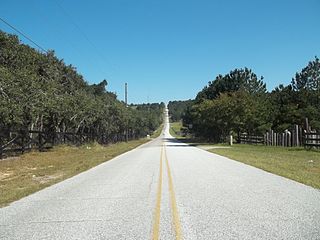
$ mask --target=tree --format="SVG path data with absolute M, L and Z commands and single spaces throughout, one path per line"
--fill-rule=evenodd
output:
M 201 102 L 201 99 L 214 99 L 218 97 L 222 93 L 231 92 L 235 92 L 241 90 L 245 91 L 251 94 L 260 95 L 266 93 L 266 85 L 263 81 L 263 76 L 259 80 L 255 73 L 250 69 L 246 68 L 244 69 L 236 69 L 232 71 L 228 74 L 224 76 L 218 75 L 215 80 L 209 83 L 204 89 L 197 94 L 196 100 Z
M 168 106 L 169 114 L 172 122 L 180 121 L 183 118 L 186 111 L 188 107 L 192 105 L 193 101 L 194 100 L 187 100 L 183 101 L 169 101 Z
M 306 67 L 302 69 L 301 73 L 296 73 L 295 78 L 292 79 L 292 83 L 291 84 L 293 88 L 295 91 L 299 91 L 306 90 L 311 92 L 316 91 L 318 94 L 320 91 L 320 65 L 319 58 L 315 57 L 314 61 L 310 61 Z
M 267 100 L 262 98 L 257 98 L 254 96 L 243 90 L 239 90 L 239 91 L 227 93 L 221 93 L 217 98 L 210 100 L 206 99 L 194 105 L 188 117 L 191 115 L 191 121 L 193 125 L 193 131 L 197 136 L 209 139 L 215 141 L 220 141 L 231 133 L 235 133 L 239 135 L 242 132 L 246 132 L 250 134 L 260 134 L 270 127 L 268 123 L 269 104 L 267 104 Z
M 157 103 L 145 105 L 136 105 L 132 107 L 126 107 L 124 103 L 118 100 L 115 94 L 106 90 L 108 81 L 104 80 L 96 84 L 89 85 L 72 65 L 66 65 L 63 60 L 56 57 L 54 51 L 43 54 L 28 46 L 20 43 L 18 37 L 0 31 L 0 128 L 31 129 L 36 129 L 48 132 L 77 132 L 94 136 L 105 135 L 109 142 L 123 139 L 129 123 L 130 136 L 137 138 L 149 134 L 157 128 L 162 122 L 163 103 Z

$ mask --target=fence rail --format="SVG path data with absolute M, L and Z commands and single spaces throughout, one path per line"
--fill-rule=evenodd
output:
M 305 133 L 304 140 L 304 144 L 306 148 L 310 148 L 315 147 L 319 148 L 320 146 L 320 133 L 312 132 L 310 133 Z

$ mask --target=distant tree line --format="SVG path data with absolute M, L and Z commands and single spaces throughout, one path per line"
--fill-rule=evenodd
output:
M 315 57 L 308 65 L 295 75 L 291 82 L 288 86 L 280 85 L 270 92 L 267 91 L 263 77 L 259 77 L 251 70 L 247 68 L 241 69 L 236 69 L 225 75 L 219 75 L 199 92 L 190 107 L 184 107 L 188 104 L 179 103 L 180 109 L 176 110 L 175 107 L 171 107 L 171 116 L 181 116 L 183 122 L 195 136 L 215 141 L 220 141 L 230 134 L 236 135 L 245 132 L 249 134 L 261 134 L 270 129 L 280 132 L 290 128 L 294 124 L 303 125 L 307 117 L 311 126 L 315 129 L 320 129 L 320 65 L 319 58 Z
M 193 105 L 193 100 L 187 100 L 183 101 L 169 101 L 168 105 L 168 109 L 170 113 L 170 119 L 172 122 L 176 122 L 179 121 L 185 117 L 185 114 L 188 107 L 191 107 L 192 103 Z
M 72 65 L 66 65 L 63 60 L 56 57 L 53 51 L 42 53 L 20 42 L 17 36 L 0 31 L 0 129 L 34 129 L 51 132 L 71 132 L 87 134 L 106 134 L 111 140 L 118 135 L 122 135 L 128 130 L 132 138 L 142 137 L 154 131 L 162 122 L 163 103 L 132 105 L 127 106 L 122 102 L 118 100 L 115 94 L 106 90 L 108 82 L 104 80 L 97 84 L 89 85 Z

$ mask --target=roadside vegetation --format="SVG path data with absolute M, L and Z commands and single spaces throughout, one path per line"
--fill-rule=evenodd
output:
M 242 162 L 264 170 L 299 182 L 316 188 L 320 189 L 320 155 L 319 151 L 308 151 L 302 148 L 287 148 L 267 146 L 258 145 L 236 144 L 229 148 L 215 148 L 208 150 L 211 152 L 228 157 L 228 158 Z
M 182 125 L 186 128 L 189 134 L 187 139 L 180 140 L 195 146 L 205 145 L 204 150 L 214 146 L 210 151 L 230 158 L 297 181 L 320 189 L 320 151 L 294 147 L 288 148 L 269 146 L 236 144 L 231 147 L 217 147 L 217 144 L 225 143 L 229 135 L 233 135 L 235 140 L 239 142 L 241 133 L 260 136 L 271 129 L 277 132 L 283 132 L 291 129 L 296 124 L 302 126 L 301 131 L 312 131 L 320 132 L 320 63 L 319 58 L 315 57 L 301 71 L 296 73 L 289 85 L 285 86 L 281 84 L 269 93 L 263 78 L 248 68 L 235 69 L 224 75 L 219 75 L 199 92 L 194 100 L 180 101 L 172 101 L 168 103 L 169 115 L 177 122 L 182 121 Z M 173 123 L 171 132 L 173 136 L 179 137 L 177 128 L 182 128 L 179 124 Z M 309 121 L 307 125 L 306 117 Z
M 42 53 L 20 42 L 17 36 L 0 31 L 0 136 L 3 131 L 31 131 L 35 130 L 43 132 L 47 136 L 51 136 L 58 132 L 68 132 L 90 136 L 91 140 L 99 141 L 104 135 L 104 143 L 117 142 L 125 139 L 126 131 L 130 139 L 136 139 L 150 134 L 158 128 L 162 122 L 162 115 L 165 103 L 141 104 L 132 104 L 128 106 L 122 101 L 118 100 L 116 94 L 107 90 L 108 84 L 107 80 L 102 79 L 100 83 L 89 84 L 77 70 L 74 66 L 66 64 L 63 59 L 56 57 L 54 51 Z M 5 144 L 0 139 L 0 145 Z
M 169 131 L 172 136 L 179 139 L 184 138 L 186 137 L 184 136 L 183 135 L 183 134 L 182 130 L 183 126 L 181 121 L 177 121 L 179 122 L 170 122 L 170 127 Z
M 184 118 L 186 113 L 187 108 L 191 106 L 192 105 L 194 101 L 192 100 L 186 100 L 184 101 L 171 101 L 168 103 L 168 107 L 170 114 L 170 120 L 173 122 L 177 122 Z
M 116 156 L 135 148 L 140 145 L 149 141 L 147 138 L 137 140 L 133 140 L 128 142 L 122 142 L 105 146 L 100 145 L 96 143 L 80 146 L 82 147 L 68 146 L 57 146 L 47 152 L 32 152 L 16 157 L 8 158 L 4 160 L 0 161 L 0 208 L 14 201 L 61 181 L 78 174 L 106 161 L 110 160 Z
M 319 58 L 315 57 L 312 61 L 292 78 L 291 84 L 285 86 L 281 84 L 270 92 L 268 92 L 264 78 L 260 77 L 249 68 L 235 69 L 224 75 L 219 75 L 199 92 L 193 101 L 173 101 L 168 103 L 169 113 L 176 121 L 182 120 L 184 125 L 194 136 L 216 142 L 221 142 L 230 134 L 237 136 L 241 133 L 246 133 L 250 135 L 260 135 L 271 129 L 277 132 L 282 132 L 287 129 L 289 129 L 295 124 L 305 127 L 305 119 L 308 118 L 309 124 L 313 130 L 320 130 L 320 63 Z
M 158 129 L 154 131 L 152 135 L 149 137 L 154 138 L 155 138 L 159 137 L 163 129 L 163 122 L 158 128 Z
M 170 122 L 170 128 L 169 130 L 170 134 L 181 142 L 188 144 L 192 146 L 196 146 L 211 145 L 215 145 L 215 146 L 219 145 L 223 146 L 226 144 L 216 144 L 212 142 L 207 141 L 206 139 L 200 138 L 196 138 L 189 133 L 187 128 L 183 126 L 182 120 L 177 122 Z

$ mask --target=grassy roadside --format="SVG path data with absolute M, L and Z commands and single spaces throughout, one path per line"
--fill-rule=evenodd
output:
M 182 122 L 180 121 L 178 122 L 170 122 L 170 127 L 169 131 L 172 136 L 179 139 L 184 139 L 184 138 L 181 133 L 181 130 L 183 126 L 182 127 Z
M 163 123 L 162 123 L 157 130 L 155 130 L 151 136 L 151 138 L 155 138 L 159 137 L 162 131 L 163 127 Z
M 75 175 L 87 170 L 99 164 L 109 160 L 140 145 L 150 140 L 145 138 L 143 139 L 118 143 L 106 146 L 102 146 L 98 144 L 85 145 L 80 147 L 64 146 L 58 146 L 47 152 L 32 152 L 16 157 L 7 159 L 0 161 L 0 207 L 5 206 L 14 201 Z
M 209 151 L 244 163 L 264 170 L 302 183 L 316 188 L 320 189 L 320 152 L 316 151 L 308 151 L 302 148 L 288 148 L 265 146 L 243 145 L 237 144 L 229 148 L 222 148 L 210 149 Z
M 215 143 L 209 142 L 206 141 L 206 140 L 195 138 L 189 135 L 185 136 L 182 131 L 183 127 L 182 122 L 180 121 L 178 122 L 170 122 L 170 127 L 169 131 L 171 135 L 177 139 L 182 142 L 193 146 L 206 145 L 212 145 Z M 224 146 L 227 144 L 219 144 L 220 145 Z M 215 144 L 215 145 L 219 145 L 217 144 Z

